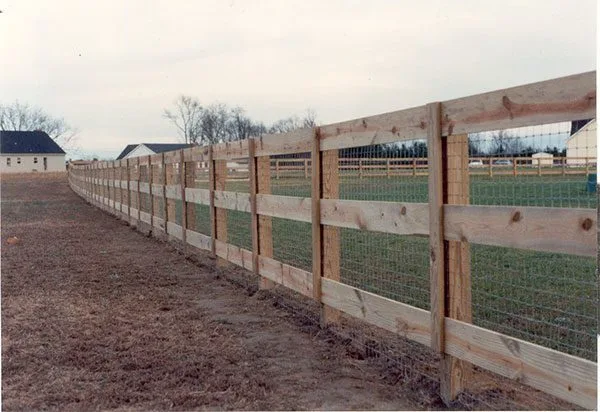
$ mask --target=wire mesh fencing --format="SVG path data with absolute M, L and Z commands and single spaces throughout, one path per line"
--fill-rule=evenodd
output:
M 500 332 L 564 352 L 595 361 L 597 354 L 596 342 L 597 328 L 597 260 L 591 257 L 473 244 L 471 248 L 473 323 Z M 525 128 L 488 132 L 469 136 L 470 203 L 482 205 L 522 206 L 573 208 L 597 208 L 597 196 L 588 185 L 588 178 L 596 167 L 596 132 L 595 119 L 586 122 L 549 124 Z

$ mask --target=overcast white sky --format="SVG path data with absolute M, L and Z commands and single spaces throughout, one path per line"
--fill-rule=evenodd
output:
M 595 0 L 459 1 L 233 1 L 109 1 L 93 2 L 74 0 L 34 1 L 0 1 L 0 103 L 18 100 L 42 107 L 52 115 L 62 117 L 80 130 L 78 143 L 84 152 L 115 156 L 128 143 L 178 141 L 176 131 L 162 116 L 162 111 L 181 93 L 197 96 L 205 105 L 216 101 L 243 106 L 251 117 L 268 123 L 313 107 L 321 123 L 330 123 L 536 81 L 593 70 L 596 65 L 596 4 Z

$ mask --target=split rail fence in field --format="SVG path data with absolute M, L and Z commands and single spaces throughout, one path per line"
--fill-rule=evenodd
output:
M 69 182 L 74 191 L 90 202 L 138 226 L 143 225 L 177 240 L 255 272 L 263 289 L 280 284 L 320 303 L 322 325 L 333 324 L 348 315 L 435 349 L 441 356 L 439 374 L 441 396 L 446 402 L 455 398 L 467 384 L 473 364 L 586 408 L 595 408 L 597 396 L 596 329 L 596 293 L 597 219 L 595 203 L 582 191 L 558 181 L 562 188 L 542 203 L 507 202 L 481 197 L 484 191 L 497 190 L 496 181 L 477 182 L 470 172 L 468 134 L 596 118 L 595 71 L 541 82 L 295 132 L 117 161 L 105 161 L 69 167 Z M 421 140 L 427 145 L 426 162 L 413 161 L 408 170 L 421 166 L 426 173 L 421 182 L 394 187 L 385 182 L 401 180 L 389 166 L 400 162 L 384 160 L 383 179 L 358 185 L 349 179 L 342 155 L 349 149 Z M 292 161 L 301 179 L 285 179 L 282 155 L 300 156 Z M 538 183 L 527 180 L 527 187 L 511 190 L 525 197 Z M 560 165 L 556 172 L 568 174 L 570 168 Z M 575 203 L 566 204 L 570 196 L 578 196 Z

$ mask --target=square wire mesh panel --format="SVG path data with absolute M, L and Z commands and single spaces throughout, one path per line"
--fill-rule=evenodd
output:
M 597 308 L 597 260 L 592 257 L 471 244 L 471 260 L 473 323 L 497 331 L 580 357 L 596 360 Z M 596 131 L 595 120 L 583 122 L 562 123 L 483 133 L 469 136 L 469 172 L 470 185 L 469 202 L 476 205 L 527 206 L 561 208 L 597 208 L 597 196 L 587 182 L 596 167 Z M 555 236 L 560 240 L 561 234 L 558 227 Z
M 165 207 L 163 199 L 163 195 L 162 190 L 156 191 L 153 189 L 152 195 L 153 209 L 153 214 L 158 217 L 164 220 L 165 214 Z M 163 174 L 164 165 L 160 163 L 151 166 L 152 179 L 153 185 L 165 185 L 165 180 Z
M 427 238 L 342 228 L 339 232 L 341 245 L 341 281 L 346 284 L 424 309 L 429 309 L 429 247 Z M 350 200 L 402 202 L 428 202 L 428 184 L 427 145 L 425 141 L 416 140 L 389 144 L 339 150 L 339 198 Z
M 182 224 L 182 204 L 181 200 L 177 199 L 167 198 L 167 213 L 168 221 L 180 225 Z M 166 185 L 180 185 L 181 180 L 180 177 L 180 163 L 176 162 L 174 163 L 166 164 Z
M 131 164 L 134 162 L 131 162 L 129 168 L 129 175 L 130 181 L 135 181 L 139 179 L 140 173 L 139 165 L 135 164 Z M 130 203 L 131 207 L 135 209 L 139 209 L 138 199 L 137 192 L 136 192 L 132 190 L 130 194 L 131 200 L 130 198 Z
M 251 213 L 247 212 L 235 210 L 226 210 L 227 218 L 227 243 L 252 251 Z M 246 193 L 250 193 L 250 185 L 248 159 L 235 159 L 226 161 L 226 175 L 225 190 L 231 192 Z
M 187 203 L 188 214 L 187 219 L 188 228 L 208 236 L 211 236 L 210 209 L 209 205 L 191 203 Z M 198 161 L 196 162 L 190 162 L 186 163 L 186 171 L 187 175 L 186 182 L 186 187 L 195 188 L 209 190 L 209 167 L 208 162 L 202 161 Z
M 140 193 L 140 210 L 147 213 L 151 213 L 151 199 L 149 193 Z M 150 170 L 147 164 L 142 164 L 139 166 L 140 174 L 140 183 L 149 183 L 150 179 Z
M 272 222 L 273 254 L 274 259 L 289 265 L 308 271 L 312 271 L 312 224 L 289 219 L 271 217 Z M 290 155 L 272 156 L 270 160 L 270 192 L 275 195 L 290 196 L 310 199 L 311 195 L 312 164 L 310 153 L 300 153 Z

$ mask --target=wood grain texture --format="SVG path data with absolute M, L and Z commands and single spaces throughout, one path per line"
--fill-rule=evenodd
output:
M 426 345 L 430 345 L 431 334 L 430 329 L 430 315 L 428 311 L 421 309 L 368 292 L 353 287 L 330 279 L 322 278 L 322 300 L 324 304 L 360 319 L 368 323 L 398 334 L 404 337 Z
M 320 203 L 321 215 L 321 224 L 370 231 L 408 235 L 429 235 L 429 206 L 425 203 L 407 203 L 372 201 L 363 201 L 332 199 L 322 199 Z
M 262 136 L 256 140 L 256 149 L 255 154 L 260 157 L 267 156 L 284 154 L 303 153 L 311 152 L 313 141 L 313 130 L 310 128 L 305 128 L 282 134 L 267 134 Z
M 328 125 L 321 127 L 321 137 L 320 150 L 326 150 L 373 145 L 406 140 L 421 139 L 427 137 L 427 113 L 425 105 L 413 108 L 381 114 Z
M 341 245 L 340 228 L 333 226 L 325 226 L 321 221 L 322 229 L 322 278 L 339 281 L 341 274 Z M 321 152 L 322 199 L 339 199 L 339 160 L 338 150 L 336 149 Z M 340 318 L 340 312 L 324 305 L 322 312 L 321 321 L 323 325 L 338 323 Z M 320 144 L 324 141 L 321 139 Z
M 161 171 L 162 189 L 163 219 L 163 226 L 166 235 L 168 231 L 167 223 L 169 219 L 168 213 L 169 213 L 167 202 L 167 168 L 165 162 L 165 153 L 161 153 L 161 161 L 160 165 Z
M 254 140 L 250 140 L 248 149 L 249 151 L 249 169 L 250 191 L 251 226 L 252 252 L 252 270 L 254 274 L 259 275 L 259 227 L 257 209 L 257 194 L 258 190 L 257 171 L 257 163 L 255 155 L 255 150 L 256 146 Z
M 311 222 L 311 198 L 304 198 L 292 196 L 287 196 L 263 194 L 257 194 L 257 213 L 260 215 L 283 218 L 293 220 L 305 222 Z
M 192 203 L 204 205 L 210 205 L 210 193 L 211 193 L 209 189 L 202 189 L 186 187 L 186 199 L 188 203 Z
M 174 222 L 167 222 L 167 234 L 176 238 L 177 239 L 182 240 L 183 238 L 183 230 L 182 226 L 177 224 Z
M 448 318 L 445 323 L 446 333 L 446 353 L 469 362 L 480 367 L 510 378 L 586 408 L 595 409 L 597 400 L 597 364 L 591 361 L 586 360 L 518 339 L 456 320 Z
M 211 245 L 212 241 L 211 237 L 195 231 L 188 229 L 186 232 L 186 239 L 188 244 L 193 246 L 199 249 L 206 250 L 211 250 Z
M 153 221 L 155 213 L 154 214 L 153 187 L 153 177 L 152 168 L 151 157 L 152 156 L 148 155 L 146 161 L 147 166 L 148 170 L 148 176 L 149 198 L 149 204 L 150 224 L 151 228 L 154 227 Z
M 312 277 L 312 273 L 283 263 L 268 257 L 262 256 L 258 256 L 258 271 L 260 275 L 297 292 L 308 297 L 313 297 Z
M 245 158 L 249 157 L 249 139 L 230 142 L 226 142 L 218 144 L 212 146 L 213 150 L 213 160 L 229 160 L 234 159 Z
M 443 166 L 442 162 L 443 156 L 443 147 L 441 134 L 440 103 L 432 103 L 427 105 L 428 115 L 428 153 L 429 175 L 428 179 L 429 225 L 430 284 L 431 330 L 431 346 L 433 350 L 443 354 L 444 347 L 445 286 L 443 211 Z
M 258 232 L 259 256 L 273 258 L 272 217 L 259 215 L 258 218 Z M 261 156 L 256 158 L 257 178 L 257 194 L 271 194 L 271 181 L 270 160 L 270 156 Z M 259 281 L 259 289 L 272 289 L 276 284 L 271 280 L 267 278 L 261 277 Z M 256 151 L 258 152 L 258 143 L 257 141 Z
M 472 322 L 471 277 L 471 256 L 469 242 L 458 240 L 460 241 L 448 241 L 445 258 L 447 278 L 445 282 L 447 286 L 445 308 L 446 316 L 466 322 Z M 454 135 L 446 137 L 446 159 L 444 173 L 447 187 L 446 196 L 448 204 L 464 205 L 469 204 L 469 154 L 468 135 Z M 469 363 L 445 354 L 441 358 L 440 372 L 442 376 L 440 380 L 440 390 L 443 401 L 449 405 L 467 386 L 468 381 L 472 375 L 472 368 Z
M 237 265 L 248 270 L 252 270 L 252 252 L 234 245 L 223 242 L 217 239 L 215 242 L 215 247 L 216 255 L 224 260 Z
M 445 218 L 444 229 L 446 240 L 462 240 L 473 243 L 547 252 L 564 253 L 583 256 L 597 257 L 597 217 L 594 209 L 532 207 L 510 206 L 469 206 L 445 205 L 444 210 Z
M 216 184 L 215 171 L 215 164 L 213 156 L 212 146 L 209 146 L 208 154 L 209 172 L 209 206 L 210 212 L 211 234 L 211 252 L 212 256 L 216 258 L 216 235 L 217 231 L 216 226 L 216 209 L 214 206 L 214 192 Z
M 217 239 L 223 242 L 227 242 L 227 210 L 217 206 L 217 191 L 225 191 L 227 175 L 227 164 L 226 160 L 214 160 L 215 178 L 215 190 L 213 193 L 213 206 L 215 207 L 216 229 L 216 239 Z
M 315 128 L 314 132 L 311 156 L 311 211 L 312 251 L 313 297 L 322 307 L 321 296 L 322 258 L 323 254 L 322 243 L 322 231 L 320 205 L 322 193 L 321 182 L 321 165 L 322 161 L 320 147 L 320 128 Z M 321 306 L 321 322 L 323 319 L 323 309 Z
M 443 134 L 447 135 L 469 133 L 559 122 L 594 118 L 596 114 L 596 72 L 590 72 L 510 88 L 442 102 Z
M 214 193 L 214 203 L 215 207 L 224 209 L 235 210 L 249 213 L 251 212 L 250 195 L 249 193 L 216 190 Z

